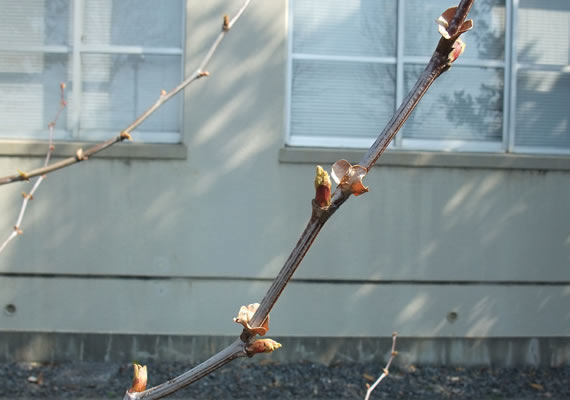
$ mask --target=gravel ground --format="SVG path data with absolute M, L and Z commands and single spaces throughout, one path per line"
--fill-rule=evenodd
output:
M 265 360 L 258 362 L 238 360 L 177 393 L 171 398 L 203 399 L 364 399 L 366 384 L 372 382 L 382 368 L 377 365 L 362 363 L 341 363 L 329 366 L 305 362 L 283 364 Z M 570 399 L 570 367 L 551 369 L 511 369 L 420 367 L 412 366 L 404 370 L 394 368 L 373 394 L 374 399 L 507 399 Z M 132 378 L 132 365 L 116 363 L 64 363 L 58 364 L 8 363 L 0 365 L 0 399 L 29 399 L 33 398 L 56 399 L 121 399 Z M 148 363 L 150 384 L 156 384 L 173 377 L 189 366 L 178 363 Z

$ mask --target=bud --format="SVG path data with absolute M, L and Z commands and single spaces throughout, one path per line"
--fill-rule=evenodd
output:
M 328 173 L 320 166 L 316 166 L 316 175 L 314 183 L 316 192 L 315 201 L 319 207 L 324 207 L 330 205 L 331 193 L 331 182 Z
M 127 140 L 132 141 L 132 137 L 129 132 L 123 131 L 120 134 L 121 141 L 122 140 Z
M 18 174 L 22 180 L 30 181 L 29 180 L 29 176 L 26 172 L 19 170 L 17 170 Z
M 246 331 L 253 335 L 259 334 L 260 336 L 264 336 L 268 332 L 269 328 L 269 314 L 260 327 L 251 327 L 249 323 L 251 319 L 255 313 L 260 304 L 258 303 L 254 303 L 247 306 L 242 306 L 239 311 L 237 317 L 233 318 L 234 322 L 238 323 L 242 325 Z
M 147 381 L 147 367 L 135 363 L 133 364 L 134 370 L 134 375 L 132 385 L 128 391 L 129 393 L 140 392 L 144 391 L 146 389 Z
M 271 339 L 261 339 L 252 343 L 246 347 L 246 352 L 249 358 L 256 354 L 261 353 L 269 353 L 283 346 L 281 344 Z
M 443 12 L 441 16 L 436 19 L 436 23 L 438 24 L 438 30 L 441 35 L 446 39 L 451 39 L 451 36 L 448 31 L 449 26 L 457 11 L 457 7 L 451 7 Z M 456 37 L 465 32 L 472 29 L 473 25 L 473 20 L 465 20 L 454 35 Z
M 339 160 L 332 166 L 332 178 L 339 186 L 343 192 L 357 196 L 367 192 L 369 188 L 363 185 L 362 180 L 367 173 L 367 169 L 359 165 L 351 165 L 347 160 Z
M 452 49 L 448 57 L 448 60 L 450 64 L 454 62 L 464 51 L 466 46 L 464 42 L 459 38 L 452 44 Z
M 79 148 L 76 152 L 76 159 L 79 161 L 87 160 L 87 158 L 84 153 L 82 149 L 83 148 Z

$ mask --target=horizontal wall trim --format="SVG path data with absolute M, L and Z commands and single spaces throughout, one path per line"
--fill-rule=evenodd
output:
M 118 143 L 111 147 L 94 156 L 96 158 L 116 158 L 139 159 L 187 159 L 187 149 L 186 145 L 181 143 L 175 144 L 138 143 Z M 48 141 L 14 141 L 2 140 L 0 143 L 0 156 L 21 157 L 45 157 Z M 86 149 L 97 144 L 96 142 L 56 142 L 53 157 L 67 157 L 74 156 L 78 148 Z
M 172 275 L 167 276 L 161 275 L 94 274 L 57 273 L 15 272 L 0 272 L 0 278 L 27 278 L 60 279 L 105 280 L 124 280 L 155 281 L 177 280 L 200 281 L 213 281 L 260 282 L 273 282 L 272 278 L 243 277 L 221 276 L 194 276 Z M 472 286 L 484 285 L 517 286 L 570 286 L 570 281 L 540 281 L 492 280 L 485 281 L 481 280 L 400 280 L 389 279 L 387 280 L 371 279 L 322 279 L 292 278 L 290 282 L 313 284 L 348 284 L 361 285 L 365 284 L 384 285 L 449 285 Z
M 387 150 L 377 162 L 376 166 L 385 166 L 431 168 L 461 168 L 484 169 L 510 169 L 533 170 L 555 170 L 570 171 L 570 157 L 566 156 L 533 155 L 521 154 L 494 153 L 440 152 L 412 151 Z M 340 159 L 346 159 L 352 162 L 358 162 L 365 153 L 365 150 L 345 149 L 319 148 L 284 147 L 280 149 L 279 158 L 280 163 L 331 164 Z

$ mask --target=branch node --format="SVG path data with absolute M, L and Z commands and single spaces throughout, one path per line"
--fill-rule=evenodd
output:
M 205 77 L 207 77 L 211 74 L 207 71 L 200 71 L 198 75 L 198 78 Z
M 23 230 L 19 228 L 21 227 L 18 226 L 16 225 L 12 228 L 14 228 L 14 231 L 18 234 L 16 235 L 21 235 L 23 234 Z
M 22 180 L 29 181 L 29 176 L 26 172 L 19 170 L 18 169 L 18 174 L 21 179 Z
M 223 23 L 222 30 L 226 32 L 230 30 L 231 26 L 230 25 L 230 20 L 228 15 L 224 15 L 223 18 Z
M 247 306 L 241 306 L 239 311 L 237 317 L 233 318 L 234 322 L 242 325 L 246 334 L 250 337 L 257 335 L 264 336 L 269 330 L 269 314 L 263 322 L 260 327 L 251 327 L 249 323 L 250 322 L 259 306 L 259 303 L 254 303 Z
M 166 90 L 162 89 L 160 93 L 161 97 L 167 96 L 165 95 L 167 94 Z
M 325 206 L 325 207 L 320 206 L 314 198 L 312 201 L 312 215 L 311 217 L 317 220 L 322 221 L 326 221 L 332 214 L 331 210 L 330 210 L 329 206 Z
M 132 141 L 132 137 L 131 134 L 126 131 L 122 131 L 120 134 L 120 139 L 123 140 L 127 140 Z
M 75 156 L 77 161 L 83 161 L 88 159 L 87 155 L 86 157 L 85 155 L 82 148 L 79 148 L 76 152 Z
M 332 172 L 332 177 L 335 182 L 338 185 L 342 192 L 348 195 L 352 194 L 353 195 L 358 196 L 369 191 L 368 187 L 364 186 L 362 180 L 368 171 L 366 168 L 360 165 L 354 165 L 354 166 L 347 161 L 343 159 L 333 163 Z
M 436 23 L 438 24 L 438 31 L 445 39 L 449 40 L 453 38 L 456 38 L 463 33 L 473 28 L 473 21 L 471 20 L 464 21 L 459 27 L 456 32 L 449 32 L 450 24 L 455 15 L 458 8 L 457 6 L 446 9 L 441 16 L 436 19 Z

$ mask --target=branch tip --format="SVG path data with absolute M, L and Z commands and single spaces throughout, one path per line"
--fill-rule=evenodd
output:
M 147 367 L 139 365 L 140 364 L 133 363 L 134 371 L 133 381 L 131 387 L 128 391 L 128 393 L 132 393 L 141 392 L 145 390 L 147 385 Z
M 328 173 L 320 166 L 316 166 L 316 174 L 314 182 L 315 190 L 316 190 L 315 201 L 319 207 L 323 208 L 330 205 L 331 195 L 331 181 Z

